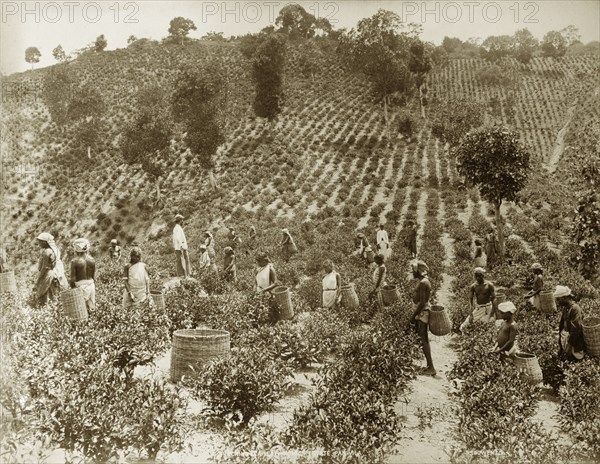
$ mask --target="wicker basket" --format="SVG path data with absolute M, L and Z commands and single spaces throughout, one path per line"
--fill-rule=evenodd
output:
M 397 301 L 399 297 L 397 287 L 394 285 L 386 285 L 382 287 L 381 292 L 384 307 L 385 306 L 389 306 L 393 304 Z
M 293 318 L 294 314 L 291 298 L 291 294 L 288 287 L 283 286 L 279 286 L 272 289 L 272 294 L 274 295 L 275 301 L 279 310 L 278 320 L 288 320 Z
M 515 355 L 514 361 L 515 365 L 519 371 L 524 372 L 526 376 L 530 379 L 531 383 L 536 384 L 542 382 L 543 378 L 543 374 L 536 355 L 528 353 L 518 352 Z
M 348 309 L 357 309 L 359 306 L 359 301 L 358 296 L 356 292 L 355 285 L 354 283 L 350 283 L 341 286 L 341 305 Z
M 157 309 L 163 311 L 165 310 L 165 298 L 163 293 L 161 292 L 151 292 L 150 294 L 153 301 Z
M 223 356 L 227 356 L 230 350 L 230 334 L 225 331 L 203 328 L 199 329 L 184 329 L 175 331 L 173 337 L 171 356 L 170 375 L 173 382 L 179 381 L 183 375 L 189 376 L 194 374 L 200 368 L 211 360 Z
M 444 336 L 450 333 L 452 327 L 452 323 L 449 316 L 448 310 L 444 306 L 438 305 L 434 305 L 430 308 L 429 315 L 429 329 L 432 334 L 438 336 Z
M 539 295 L 540 309 L 545 313 L 550 314 L 555 313 L 557 309 L 555 299 L 552 291 L 542 291 Z
M 372 250 L 367 250 L 365 254 L 367 262 L 369 263 L 373 263 L 374 261 L 375 254 L 374 253 Z
M 0 292 L 7 292 L 16 293 L 18 292 L 16 280 L 15 276 L 14 271 L 8 271 L 6 272 L 0 273 Z
M 88 313 L 83 292 L 79 287 L 61 292 L 61 302 L 66 315 L 70 319 L 84 321 L 88 319 Z
M 582 322 L 583 335 L 587 354 L 594 357 L 600 357 L 600 318 L 594 317 L 588 317 L 590 318 L 585 318 Z

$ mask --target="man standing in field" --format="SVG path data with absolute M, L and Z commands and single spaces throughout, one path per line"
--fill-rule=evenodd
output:
M 95 308 L 95 261 L 88 253 L 90 242 L 84 238 L 79 238 L 73 242 L 73 246 L 76 256 L 71 262 L 70 267 L 70 284 L 71 288 L 78 288 L 82 289 L 87 308 L 88 310 L 93 311 Z
M 415 324 L 415 329 L 421 340 L 423 352 L 427 362 L 427 368 L 421 371 L 422 375 L 436 376 L 436 372 L 432 360 L 430 344 L 428 338 L 428 329 L 431 289 L 431 284 L 427 276 L 428 272 L 428 266 L 422 261 L 417 261 L 412 267 L 413 277 L 419 281 L 414 289 L 412 297 L 415 308 L 411 321 Z
M 184 218 L 181 214 L 177 214 L 175 217 L 176 224 L 173 230 L 173 245 L 176 256 L 176 268 L 177 276 L 186 278 L 190 277 L 191 273 L 188 251 L 188 246 L 184 231 L 182 226 Z
M 417 226 L 415 222 L 410 219 L 407 223 L 408 228 L 407 233 L 405 240 L 405 245 L 410 253 L 412 258 L 416 258 L 417 254 Z
M 378 253 L 383 255 L 384 258 L 387 259 L 389 254 L 389 239 L 387 231 L 384 229 L 384 225 L 380 223 L 379 229 L 376 234 L 377 242 Z
M 493 308 L 493 301 L 495 297 L 495 289 L 492 283 L 484 279 L 485 271 L 482 267 L 477 267 L 474 271 L 475 282 L 470 286 L 469 295 L 469 304 L 471 313 L 460 327 L 461 333 L 470 325 L 472 321 L 478 321 L 489 322 L 495 320 Z
M 496 230 L 493 225 L 491 230 L 488 234 L 486 238 L 487 242 L 486 245 L 487 265 L 488 269 L 492 269 L 496 262 L 498 258 L 498 244 L 496 236 Z

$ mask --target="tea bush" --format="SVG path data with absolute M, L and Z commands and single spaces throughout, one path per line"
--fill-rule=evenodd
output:
M 188 379 L 195 395 L 207 402 L 212 414 L 244 424 L 257 415 L 270 409 L 283 395 L 290 384 L 291 368 L 282 360 L 274 359 L 269 352 L 257 347 L 232 348 L 230 357 L 215 360 L 200 373 L 197 379 Z

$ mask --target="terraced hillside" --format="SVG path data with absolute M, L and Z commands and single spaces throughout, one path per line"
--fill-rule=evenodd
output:
M 204 228 L 240 214 L 274 212 L 277 217 L 338 214 L 361 227 L 385 219 L 398 220 L 414 180 L 433 185 L 455 181 L 444 149 L 421 120 L 417 138 L 407 141 L 395 131 L 398 111 L 392 111 L 392 140 L 386 137 L 382 108 L 370 97 L 368 82 L 360 75 L 348 72 L 330 50 L 314 77 L 304 77 L 298 65 L 302 47 L 290 47 L 285 77 L 285 110 L 272 126 L 251 115 L 253 92 L 247 63 L 233 43 L 198 42 L 182 47 L 141 41 L 125 49 L 98 54 L 86 54 L 68 65 L 80 85 L 92 82 L 107 103 L 107 132 L 88 158 L 85 147 L 77 145 L 52 123 L 39 92 L 46 68 L 8 77 L 6 86 L 26 81 L 37 91 L 32 97 L 10 99 L 3 115 L 3 149 L 5 166 L 3 206 L 5 235 L 27 239 L 43 228 L 65 237 L 87 233 L 100 242 L 116 236 L 125 242 L 160 236 L 175 209 L 197 218 Z M 223 68 L 228 92 L 226 143 L 219 150 L 216 172 L 220 189 L 213 192 L 197 160 L 182 148 L 160 185 L 165 197 L 164 208 L 154 209 L 150 198 L 155 186 L 141 170 L 125 164 L 118 150 L 119 134 L 133 115 L 134 97 L 139 88 L 158 83 L 168 94 L 178 66 L 197 65 L 216 60 Z M 557 176 L 546 176 L 541 163 L 549 163 L 560 131 L 579 111 L 570 112 L 575 105 L 588 105 L 598 71 L 598 56 L 572 56 L 559 61 L 535 57 L 529 65 L 520 65 L 518 85 L 512 97 L 508 88 L 480 83 L 476 72 L 486 66 L 484 60 L 468 59 L 452 60 L 443 70 L 429 77 L 433 96 L 464 96 L 490 104 L 490 116 L 498 117 L 517 128 L 538 158 L 540 176 L 546 186 L 556 182 Z M 424 149 L 421 166 L 414 162 Z M 537 193 L 540 201 L 548 201 L 548 196 Z M 492 108 L 495 97 L 500 103 L 499 108 Z M 565 163 L 558 158 L 559 173 Z

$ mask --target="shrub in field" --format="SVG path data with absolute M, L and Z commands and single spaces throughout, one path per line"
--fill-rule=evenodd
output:
M 319 362 L 322 358 L 322 349 L 315 339 L 307 339 L 304 337 L 300 327 L 288 321 L 281 321 L 272 326 L 264 326 L 250 331 L 242 335 L 238 341 L 238 346 L 251 346 L 255 349 L 260 349 L 271 354 L 273 359 L 282 361 L 294 368 L 304 368 L 312 363 Z
M 244 347 L 231 349 L 231 356 L 214 361 L 203 371 L 196 380 L 188 380 L 193 388 L 194 394 L 207 402 L 213 414 L 225 418 L 244 424 L 257 415 L 270 409 L 283 395 L 290 383 L 289 378 L 292 373 L 291 369 L 283 360 L 275 360 L 268 351 L 261 348 Z
M 600 459 L 600 398 L 597 394 L 600 390 L 600 364 L 597 359 L 588 358 L 578 363 L 571 363 L 566 366 L 564 383 L 560 391 L 560 419 L 561 423 L 579 443 L 580 447 L 585 454 L 595 459 Z
M 336 313 L 328 309 L 320 309 L 311 313 L 309 318 L 304 320 L 300 330 L 302 336 L 307 342 L 311 346 L 317 347 L 319 353 L 323 355 L 338 352 L 341 348 L 341 344 L 345 337 L 349 334 L 350 328 L 347 322 Z

